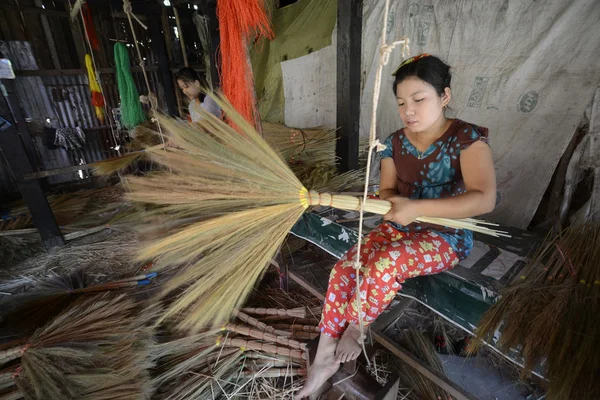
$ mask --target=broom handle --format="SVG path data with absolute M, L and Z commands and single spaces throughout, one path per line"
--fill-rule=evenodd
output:
M 258 341 L 250 341 L 238 338 L 227 338 L 223 341 L 226 346 L 243 348 L 244 350 L 249 349 L 249 350 L 262 351 L 268 353 L 279 355 L 287 356 L 298 359 L 305 359 L 305 353 L 302 351 L 294 349 L 291 349 L 266 343 L 262 343 Z
M 238 311 L 236 315 L 239 319 L 248 324 L 267 332 L 279 336 L 292 336 L 289 332 L 280 331 L 244 313 L 245 312 Z
M 294 309 L 290 309 L 264 308 L 255 308 L 247 307 L 240 310 L 243 312 L 249 314 L 263 315 L 288 316 L 302 318 L 306 317 L 306 308 L 302 307 Z
M 288 377 L 297 376 L 307 376 L 307 369 L 291 368 L 271 368 L 259 374 L 260 371 L 248 370 L 244 370 L 242 374 L 243 378 L 254 378 L 252 377 L 270 378 Z
M 21 357 L 22 354 L 26 346 L 22 345 L 0 351 L 0 363 L 3 364 L 18 358 Z
M 305 325 L 287 324 L 274 324 L 273 327 L 277 329 L 295 331 L 301 331 L 315 333 L 320 333 L 320 330 L 318 326 Z
M 282 345 L 301 350 L 305 350 L 305 345 L 298 341 L 268 333 L 258 329 L 235 324 L 228 324 L 224 326 L 225 330 L 254 338 L 255 339 L 263 340 L 277 343 Z
M 362 198 L 353 196 L 341 195 L 332 195 L 328 193 L 320 193 L 310 190 L 307 194 L 301 190 L 300 199 L 303 205 L 332 207 L 343 210 L 359 211 L 361 208 Z M 472 218 L 460 219 L 455 219 L 432 217 L 417 217 L 417 222 L 434 224 L 444 226 L 448 226 L 453 228 L 470 230 L 494 236 L 499 236 L 510 237 L 506 232 L 500 231 L 477 225 L 483 222 Z M 364 211 L 380 215 L 386 215 L 391 209 L 391 202 L 379 199 L 367 199 L 364 205 Z M 488 225 L 486 222 L 482 225 Z

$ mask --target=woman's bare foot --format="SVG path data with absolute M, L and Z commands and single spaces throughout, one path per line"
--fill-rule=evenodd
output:
M 336 362 L 343 363 L 357 359 L 361 352 L 361 346 L 362 340 L 359 327 L 354 324 L 349 324 L 347 328 L 344 332 L 338 344 L 335 354 Z
M 340 363 L 335 358 L 336 347 L 338 340 L 321 333 L 315 358 L 308 373 L 307 379 L 305 384 L 296 395 L 295 397 L 300 399 L 309 396 L 315 392 L 332 376 L 337 372 L 340 367 Z

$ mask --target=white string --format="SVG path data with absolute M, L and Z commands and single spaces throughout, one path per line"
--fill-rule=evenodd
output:
M 360 282 L 359 278 L 361 265 L 360 260 L 364 213 L 364 206 L 367 200 L 373 149 L 376 148 L 378 152 L 383 150 L 387 147 L 380 143 L 376 136 L 376 126 L 377 108 L 379 101 L 380 91 L 383 71 L 383 67 L 388 64 L 391 53 L 396 46 L 402 45 L 402 57 L 409 55 L 409 39 L 405 36 L 398 40 L 390 44 L 386 44 L 387 38 L 386 34 L 390 1 L 386 0 L 381 40 L 380 57 L 375 79 L 374 84 L 372 115 L 369 134 L 369 140 L 370 146 L 368 154 L 365 177 L 365 182 L 362 200 L 360 203 L 358 241 L 356 249 L 356 254 L 353 266 L 355 270 L 356 282 L 356 300 L 359 318 L 359 326 L 362 348 L 369 367 L 371 365 L 367 355 L 364 343 L 364 324 L 362 316 L 362 301 L 360 289 Z
M 152 113 L 152 121 L 156 123 L 157 127 L 163 146 L 166 152 L 166 145 L 161 127 L 158 118 L 158 100 L 155 94 L 151 90 L 148 76 L 145 67 L 145 63 L 138 42 L 132 19 L 133 18 L 146 30 L 148 29 L 133 12 L 130 0 L 123 0 L 123 8 L 124 12 L 127 16 L 134 42 L 134 44 L 138 57 L 140 66 L 143 74 L 147 89 L 148 94 L 147 97 L 140 96 L 140 101 L 144 102 L 147 100 L 150 105 Z

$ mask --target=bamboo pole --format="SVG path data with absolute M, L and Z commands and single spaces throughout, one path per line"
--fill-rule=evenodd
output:
M 290 324 L 292 325 L 284 324 L 275 324 L 272 326 L 276 329 L 286 330 L 297 331 L 320 333 L 320 330 L 318 326 L 304 325 L 300 325 Z
M 288 316 L 302 318 L 306 317 L 306 307 L 301 307 L 293 309 L 289 309 L 265 308 L 255 308 L 245 307 L 241 311 L 248 314 L 262 315 L 279 316 Z
M 224 326 L 224 330 L 237 333 L 243 335 L 251 337 L 256 339 L 268 341 L 284 345 L 295 349 L 304 350 L 306 347 L 306 345 L 295 340 L 265 332 L 261 330 L 254 328 L 248 327 L 241 325 L 232 324 L 228 324 Z
M 237 338 L 224 338 L 222 343 L 231 347 L 238 347 L 244 350 L 248 350 L 261 351 L 267 353 L 278 355 L 286 356 L 298 359 L 306 359 L 305 352 L 295 349 L 291 349 L 271 344 Z M 217 345 L 221 346 L 221 341 L 217 340 Z

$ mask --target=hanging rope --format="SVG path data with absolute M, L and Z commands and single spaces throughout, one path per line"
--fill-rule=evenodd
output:
M 147 72 L 145 68 L 145 63 L 139 45 L 132 19 L 135 19 L 143 29 L 148 30 L 147 26 L 141 22 L 141 21 L 133 12 L 130 0 L 123 0 L 123 10 L 127 17 L 132 34 L 136 51 L 138 56 L 139 62 L 145 81 L 148 94 L 145 98 L 140 97 L 140 101 L 147 102 L 150 104 L 152 119 L 156 124 L 163 145 L 166 152 L 166 145 L 160 124 L 158 120 L 158 100 L 155 94 L 152 92 Z
M 370 367 L 370 361 L 368 358 L 364 344 L 365 339 L 362 306 L 362 295 L 360 289 L 360 272 L 361 266 L 360 259 L 363 230 L 364 210 L 364 206 L 367 200 L 373 150 L 382 151 L 386 148 L 376 137 L 376 122 L 383 70 L 384 66 L 389 62 L 390 54 L 396 46 L 402 45 L 402 55 L 405 59 L 410 53 L 409 46 L 409 39 L 405 36 L 398 40 L 390 44 L 387 43 L 387 26 L 390 0 L 386 0 L 381 39 L 380 56 L 374 83 L 373 102 L 371 121 L 369 133 L 369 140 L 370 146 L 368 154 L 366 169 L 364 190 L 359 213 L 359 223 L 358 240 L 355 260 L 353 266 L 355 270 L 356 294 L 356 304 L 358 312 L 359 327 L 362 347 L 367 362 Z
M 78 0 L 73 7 L 69 0 L 69 4 L 71 7 L 71 17 L 74 19 L 78 11 L 82 19 L 86 41 L 89 49 L 89 53 L 91 57 L 96 80 L 102 96 L 104 112 L 105 116 L 107 114 L 106 103 L 106 97 L 104 93 L 101 79 L 97 66 L 94 55 L 93 47 L 90 41 L 88 30 L 84 21 L 84 17 L 81 10 L 84 0 Z M 114 144 L 113 149 L 115 149 L 118 155 L 121 155 L 120 151 L 120 147 L 113 126 L 111 118 L 109 116 L 108 120 L 110 129 Z
M 211 74 L 211 68 L 210 70 L 211 61 L 210 59 L 211 55 L 210 50 L 211 52 L 210 46 L 211 40 L 209 26 L 209 20 L 206 16 L 201 15 L 196 11 L 193 15 L 192 19 L 196 27 L 197 31 L 199 37 L 203 52 L 204 63 L 206 67 L 206 79 L 209 89 L 213 90 L 213 82 L 214 78 Z

